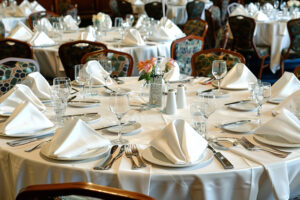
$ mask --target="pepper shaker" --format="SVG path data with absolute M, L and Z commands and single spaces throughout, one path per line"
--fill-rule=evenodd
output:
M 179 84 L 181 85 L 178 85 L 177 90 L 177 94 L 176 98 L 177 108 L 179 109 L 186 108 L 186 97 L 185 88 L 183 84 Z
M 165 112 L 167 114 L 176 114 L 177 110 L 177 106 L 176 99 L 175 90 L 173 89 L 169 89 L 167 97 Z

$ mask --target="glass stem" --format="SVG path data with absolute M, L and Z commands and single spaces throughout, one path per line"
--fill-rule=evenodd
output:
M 261 125 L 261 112 L 262 106 L 260 103 L 257 110 L 257 116 L 259 119 L 258 118 L 259 122 L 259 125 Z
M 118 141 L 121 141 L 122 137 L 121 130 L 122 132 L 122 127 L 121 118 L 118 118 L 118 123 L 119 121 L 118 127 L 119 125 L 118 134 Z
M 220 92 L 220 79 L 218 79 L 218 92 Z

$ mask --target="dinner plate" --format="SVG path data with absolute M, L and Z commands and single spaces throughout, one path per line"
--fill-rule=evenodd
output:
M 101 84 L 100 84 L 92 84 L 91 87 L 94 88 L 100 88 L 105 86 Z M 78 84 L 74 79 L 72 82 L 72 86 L 73 85 L 76 87 L 82 87 L 82 85 Z M 88 87 L 90 86 L 86 85 L 84 86 Z
M 124 126 L 122 128 L 122 132 L 121 130 L 122 134 L 124 134 L 131 135 L 139 133 L 141 130 L 141 124 L 137 122 L 135 123 L 130 125 Z M 114 133 L 118 133 L 119 129 L 119 126 L 115 126 L 115 127 L 108 128 L 107 131 Z
M 272 98 L 274 99 L 269 99 L 267 102 L 275 104 L 279 104 L 285 99 L 276 98 Z
M 78 118 L 84 121 L 89 124 L 95 123 L 96 122 L 100 120 L 101 119 L 101 115 L 100 115 L 96 113 L 90 113 L 80 116 L 71 116 L 66 118 Z
M 227 107 L 234 110 L 241 111 L 245 111 L 245 112 L 249 111 L 253 111 L 257 109 L 258 105 L 256 103 L 252 102 L 244 102 L 240 103 L 237 103 L 228 105 Z
M 102 148 L 98 148 L 89 150 L 84 153 L 81 154 L 75 157 L 58 157 L 55 155 L 50 154 L 47 152 L 50 145 L 50 142 L 48 142 L 43 145 L 42 145 L 40 153 L 46 157 L 49 158 L 56 160 L 67 161 L 72 161 L 83 160 L 100 156 L 105 155 L 109 150 L 110 149 L 109 146 L 106 146 Z
M 1 132 L 0 133 L 1 136 L 10 137 L 25 137 L 36 136 L 40 136 L 45 135 L 50 133 L 54 133 L 57 127 L 55 126 L 53 127 L 40 130 L 32 131 L 26 131 L 26 134 L 25 132 L 20 134 L 7 135 Z
M 100 101 L 96 99 L 91 99 L 87 98 L 85 99 L 75 100 L 68 102 L 68 105 L 72 107 L 84 108 L 93 107 L 99 106 L 100 102 Z M 91 101 L 91 103 L 87 102 L 90 101 Z
M 132 90 L 128 88 L 111 88 L 112 90 L 117 91 L 119 91 L 117 92 L 123 94 L 127 94 L 131 93 Z M 108 94 L 110 94 L 114 91 L 112 91 L 108 89 L 107 89 L 104 91 Z
M 154 148 L 152 147 L 147 147 L 142 153 L 143 158 L 149 162 L 153 163 L 154 164 L 166 167 L 180 168 L 183 167 L 189 167 L 197 165 L 199 167 L 203 167 L 211 163 L 213 159 L 213 154 L 211 150 L 207 149 L 204 152 L 200 157 L 199 159 L 194 162 L 185 164 L 174 164 L 170 161 L 160 152 Z
M 228 90 L 248 90 L 248 87 L 242 88 L 236 88 L 228 87 L 230 88 L 226 87 L 220 87 L 220 88 Z M 212 83 L 213 86 L 217 88 L 218 86 L 218 81 L 217 80 L 213 80 Z
M 50 44 L 36 45 L 32 45 L 33 48 L 39 48 L 52 47 L 59 45 L 58 43 L 53 43 L 55 44 Z
M 0 116 L 8 117 L 13 113 L 11 112 L 0 111 Z
M 255 140 L 257 140 L 259 142 L 269 145 L 280 147 L 285 147 L 289 148 L 300 147 L 300 144 L 290 144 L 277 141 L 272 141 L 261 136 L 256 135 L 254 134 L 253 136 Z
M 258 129 L 258 124 L 251 120 L 248 122 L 244 123 L 230 124 L 232 125 L 221 124 L 221 126 L 220 126 L 223 130 L 228 131 L 234 133 L 253 133 L 256 129 L 257 127 Z

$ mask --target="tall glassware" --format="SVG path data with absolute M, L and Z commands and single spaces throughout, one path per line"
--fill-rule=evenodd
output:
M 74 66 L 74 71 L 75 79 L 76 83 L 82 87 L 82 94 L 83 100 L 86 96 L 86 86 L 89 85 L 90 80 L 91 78 L 90 74 L 86 68 L 81 64 L 79 64 Z
M 107 85 L 107 80 L 109 79 L 110 75 L 112 72 L 112 64 L 111 60 L 107 59 L 101 59 L 103 60 L 99 60 L 99 62 L 103 68 L 107 73 L 103 73 L 103 77 L 105 81 L 105 85 Z
M 218 83 L 218 89 L 216 93 L 216 95 L 221 95 L 225 93 L 220 90 L 220 82 L 222 78 L 226 75 L 227 71 L 226 61 L 222 60 L 214 60 L 212 64 L 212 72 L 213 76 L 217 79 Z
M 258 82 L 254 90 L 254 95 L 256 103 L 258 104 L 257 115 L 259 118 L 259 124 L 261 124 L 261 112 L 263 103 L 264 103 L 269 100 L 269 99 L 271 95 L 271 84 L 267 82 Z

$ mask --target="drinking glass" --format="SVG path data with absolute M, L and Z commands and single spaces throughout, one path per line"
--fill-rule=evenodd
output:
M 84 100 L 86 96 L 86 85 L 89 85 L 91 78 L 90 74 L 85 66 L 81 64 L 77 64 L 79 65 L 75 65 L 74 68 L 75 80 L 79 86 L 80 85 L 82 88 L 82 96 Z
M 116 17 L 115 20 L 115 27 L 117 28 L 121 35 L 121 40 L 125 39 L 124 38 L 125 30 L 124 32 L 123 25 L 123 18 L 119 17 Z
M 67 105 L 68 98 L 70 94 L 71 88 L 71 82 L 70 78 L 66 77 L 58 77 L 53 79 L 53 84 L 51 92 L 51 98 L 55 114 L 55 121 L 58 127 L 62 127 L 64 123 L 63 117 L 65 113 Z
M 130 28 L 131 26 L 132 28 L 132 26 L 134 22 L 134 16 L 131 14 L 127 14 L 126 17 L 126 22 Z
M 205 138 L 206 127 L 205 124 L 205 119 L 203 113 L 201 109 L 201 104 L 197 103 L 192 103 L 190 106 L 190 112 L 192 119 L 193 126 L 196 131 L 203 137 Z
M 80 22 L 81 24 L 81 19 L 79 15 L 78 14 L 75 18 L 76 23 L 79 28 Z
M 276 9 L 280 8 L 279 7 L 280 2 L 277 0 L 275 0 L 274 3 L 274 8 Z
M 118 128 L 118 138 L 111 141 L 114 144 L 124 144 L 128 143 L 128 140 L 122 138 L 122 129 L 123 127 L 121 121 L 124 115 L 130 110 L 129 99 L 129 95 L 124 93 L 118 93 L 118 91 L 116 92 L 112 92 L 110 96 L 110 111 L 114 113 L 118 120 L 119 125 Z
M 254 100 L 254 90 L 256 86 L 257 83 L 252 81 L 253 82 L 248 82 L 248 90 L 250 93 L 249 99 Z
M 107 59 L 101 59 L 103 60 L 99 60 L 99 62 L 103 68 L 107 73 L 103 73 L 103 77 L 105 81 L 105 85 L 107 86 L 107 81 L 110 76 L 110 75 L 112 72 L 112 64 L 111 60 Z
M 54 35 L 52 35 L 54 39 L 57 43 L 60 43 L 62 40 L 63 31 L 62 33 L 63 29 L 63 27 L 61 23 L 57 22 L 54 22 L 53 25 L 53 29 L 52 34 Z
M 258 82 L 255 87 L 254 92 L 254 94 L 255 100 L 258 105 L 257 111 L 257 115 L 259 118 L 259 124 L 261 124 L 261 112 L 263 103 L 265 103 L 270 98 L 271 94 L 271 84 L 267 82 Z
M 212 72 L 213 76 L 217 79 L 218 83 L 218 89 L 216 93 L 216 95 L 221 95 L 225 93 L 220 90 L 220 82 L 222 78 L 226 75 L 227 71 L 226 61 L 222 60 L 214 60 L 212 64 Z

